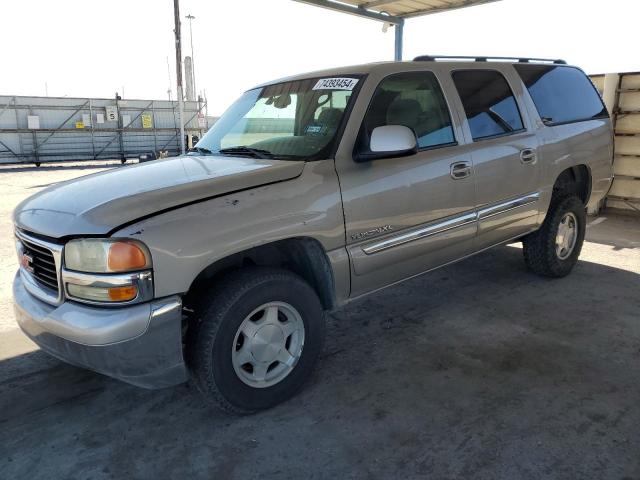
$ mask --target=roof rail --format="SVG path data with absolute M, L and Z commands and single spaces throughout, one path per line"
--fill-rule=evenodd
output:
M 471 60 L 477 62 L 484 62 L 496 60 L 499 61 L 508 61 L 520 63 L 533 63 L 537 62 L 542 63 L 549 63 L 566 65 L 568 63 L 564 60 L 560 59 L 524 58 L 524 57 L 476 56 L 460 56 L 438 55 L 423 55 L 414 58 L 413 61 L 436 61 L 441 59 L 446 60 Z

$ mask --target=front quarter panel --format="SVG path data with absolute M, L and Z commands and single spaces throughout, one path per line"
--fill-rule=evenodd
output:
M 330 258 L 340 257 L 337 253 L 344 248 L 344 225 L 338 181 L 332 159 L 307 163 L 301 175 L 294 179 L 226 195 L 166 212 L 131 225 L 115 232 L 114 236 L 135 238 L 144 242 L 150 249 L 153 261 L 155 296 L 159 297 L 186 292 L 198 274 L 208 266 L 230 255 L 264 244 L 288 238 L 301 237 L 310 237 L 319 241 Z M 343 284 L 340 278 L 336 278 L 336 284 Z

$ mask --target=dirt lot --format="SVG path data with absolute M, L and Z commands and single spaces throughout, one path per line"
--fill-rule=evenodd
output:
M 149 392 L 55 361 L 39 351 L 16 329 L 10 307 L 10 285 L 15 266 L 9 213 L 18 201 L 46 185 L 96 170 L 54 168 L 0 170 L 1 198 L 0 215 L 0 478 L 40 479 L 167 478 L 272 478 L 595 479 L 640 480 L 640 217 L 605 215 L 591 220 L 581 260 L 572 275 L 562 280 L 544 280 L 525 271 L 519 246 L 502 247 L 380 293 L 330 315 L 326 350 L 317 373 L 302 393 L 284 405 L 252 417 L 229 417 L 208 409 L 188 386 Z

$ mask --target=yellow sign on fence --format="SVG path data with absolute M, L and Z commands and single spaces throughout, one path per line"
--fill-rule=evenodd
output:
M 76 121 L 75 124 L 75 128 L 78 129 L 84 129 L 85 127 L 84 122 L 82 121 Z
M 152 115 L 148 114 L 142 114 L 141 117 L 142 123 L 142 127 L 146 129 L 150 129 L 154 127 L 153 126 Z

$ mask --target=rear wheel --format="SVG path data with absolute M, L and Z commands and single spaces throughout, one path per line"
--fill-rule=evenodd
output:
M 577 196 L 572 195 L 553 200 L 546 218 L 543 224 L 539 230 L 523 238 L 523 250 L 525 262 L 529 269 L 538 274 L 550 277 L 563 277 L 570 273 L 573 267 L 577 262 L 585 236 L 586 218 L 585 206 Z
M 321 351 L 324 333 L 324 312 L 315 291 L 298 276 L 285 270 L 261 268 L 256 267 L 234 272 L 224 279 L 201 303 L 196 313 L 196 322 L 189 334 L 189 362 L 194 383 L 205 396 L 223 410 L 234 413 L 249 413 L 273 406 L 289 398 L 298 391 L 310 375 Z

